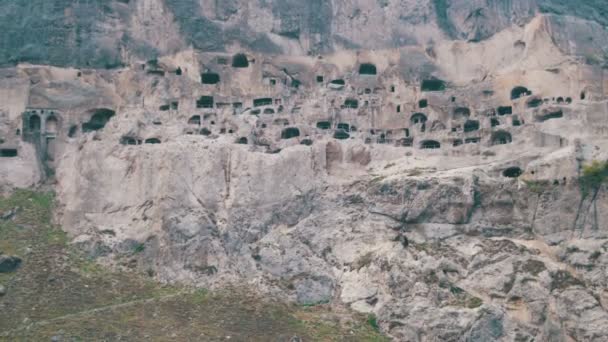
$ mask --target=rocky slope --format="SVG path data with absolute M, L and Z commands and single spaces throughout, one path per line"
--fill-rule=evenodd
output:
M 338 51 L 345 48 L 380 49 L 424 44 L 445 39 L 453 39 L 477 41 L 486 39 L 513 25 L 523 26 L 538 14 L 551 14 L 561 26 L 558 30 L 573 34 L 585 33 L 595 35 L 608 25 L 607 4 L 605 0 L 586 1 L 582 3 L 559 0 L 476 1 L 460 0 L 350 0 L 346 1 L 242 0 L 132 0 L 105 1 L 33 0 L 29 1 L 6 1 L 0 14 L 0 30 L 3 38 L 0 44 L 0 65 L 24 62 L 68 66 L 114 68 L 139 59 L 150 59 L 192 47 L 205 51 L 229 51 L 236 46 L 256 52 L 279 54 L 314 54 Z M 577 39 L 577 44 L 592 45 L 598 50 L 601 46 L 600 41 L 589 44 L 583 39 Z
M 607 35 L 604 0 L 576 4 L 562 1 L 273 1 L 115 1 L 102 6 L 94 2 L 12 4 L 3 12 L 42 11 L 41 21 L 62 22 L 62 30 L 30 33 L 42 42 L 6 47 L 4 60 L 52 64 L 56 66 L 22 64 L 2 69 L 0 132 L 0 185 L 3 190 L 33 186 L 44 180 L 55 181 L 59 204 L 56 218 L 75 244 L 100 262 L 153 275 L 157 280 L 215 287 L 244 283 L 264 293 L 309 305 L 321 303 L 345 304 L 356 310 L 377 315 L 382 330 L 398 341 L 602 341 L 608 338 L 606 270 L 608 204 L 607 191 L 608 103 Z M 47 34 L 63 44 L 45 45 Z M 89 12 L 100 14 L 95 21 L 84 20 Z

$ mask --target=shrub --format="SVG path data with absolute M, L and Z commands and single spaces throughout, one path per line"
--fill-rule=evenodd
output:
M 597 190 L 602 184 L 608 180 L 608 162 L 602 162 L 595 160 L 591 164 L 583 166 L 582 175 L 579 179 L 580 186 L 583 193 L 586 194 L 592 190 Z

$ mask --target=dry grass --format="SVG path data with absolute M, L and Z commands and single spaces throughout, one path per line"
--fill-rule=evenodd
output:
M 307 341 L 387 341 L 366 321 L 366 317 L 348 312 L 333 312 L 330 306 L 303 307 L 276 301 L 248 293 L 247 289 L 230 289 L 209 293 L 203 290 L 182 287 L 164 286 L 138 274 L 109 271 L 86 259 L 77 251 L 68 245 L 65 233 L 50 224 L 53 199 L 52 195 L 20 190 L 9 198 L 0 199 L 0 213 L 18 206 L 19 210 L 14 220 L 0 221 L 0 250 L 7 254 L 13 254 L 23 258 L 23 264 L 16 272 L 0 275 L 0 284 L 7 286 L 8 294 L 0 299 L 0 341 L 48 341 L 54 336 L 60 336 L 65 341 L 221 341 L 229 339 L 233 341 L 288 341 L 295 335 Z

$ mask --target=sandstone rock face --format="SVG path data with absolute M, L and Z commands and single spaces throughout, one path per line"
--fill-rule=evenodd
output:
M 585 184 L 582 169 L 593 162 L 608 160 L 608 71 L 604 62 L 608 37 L 602 0 L 575 4 L 565 1 L 196 1 L 114 1 L 102 6 L 88 2 L 50 1 L 8 5 L 2 15 L 36 10 L 46 14 L 39 22 L 4 40 L 2 62 L 27 61 L 56 66 L 21 64 L 1 70 L 0 97 L 0 190 L 34 186 L 44 180 L 55 181 L 59 205 L 56 219 L 79 246 L 101 262 L 150 274 L 159 280 L 211 287 L 237 283 L 305 304 L 330 303 L 377 315 L 382 330 L 398 341 L 603 341 L 607 339 L 608 192 L 605 184 Z M 7 32 L 16 32 L 24 22 L 12 19 L 0 22 Z M 32 36 L 32 44 L 17 44 L 12 39 Z M 52 38 L 62 44 L 42 44 Z

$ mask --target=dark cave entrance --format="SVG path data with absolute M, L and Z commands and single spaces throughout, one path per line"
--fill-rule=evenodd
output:
M 240 137 L 237 141 L 236 143 L 238 144 L 247 145 L 248 143 L 248 139 L 245 137 Z
M 480 129 L 480 125 L 479 121 L 475 120 L 467 120 L 463 126 L 464 132 L 471 132 L 476 131 Z
M 202 96 L 197 100 L 196 104 L 197 108 L 213 108 L 214 106 L 214 100 L 213 96 Z
M 115 111 L 108 109 L 96 109 L 94 113 L 91 118 L 88 122 L 82 124 L 82 131 L 87 132 L 96 131 L 104 128 L 108 121 L 115 115 Z
M 200 115 L 194 115 L 188 120 L 188 124 L 193 125 L 200 125 L 201 123 L 201 119 Z
M 232 67 L 237 68 L 246 68 L 249 66 L 249 62 L 247 57 L 244 53 L 241 53 L 234 55 L 232 59 Z
M 289 128 L 284 129 L 281 134 L 281 139 L 289 139 L 293 138 L 301 136 L 300 135 L 300 130 L 297 128 L 293 127 L 289 127 Z
M 212 73 L 208 72 L 210 73 L 205 73 L 201 74 L 201 80 L 202 84 L 216 84 L 220 82 L 220 75 L 216 73 Z
M 7 158 L 11 158 L 16 157 L 18 156 L 18 152 L 17 149 L 10 148 L 6 148 L 4 149 L 0 149 L 0 157 Z
M 467 118 L 470 116 L 471 112 L 469 108 L 465 107 L 458 107 L 454 109 L 453 114 L 453 118 L 456 119 L 463 118 Z
M 254 99 L 253 102 L 253 106 L 256 107 L 270 105 L 274 104 L 272 98 L 260 98 L 258 99 Z
M 516 86 L 518 87 L 514 87 L 511 92 L 511 99 L 514 100 L 515 100 L 521 97 L 526 96 L 532 95 L 532 91 L 528 90 L 526 87 L 520 86 Z
M 145 140 L 145 144 L 159 144 L 162 142 L 157 138 L 150 138 Z
M 350 138 L 350 136 L 346 131 L 339 129 L 334 132 L 334 138 L 340 140 L 345 140 Z
M 426 115 L 425 115 L 422 113 L 416 113 L 412 115 L 411 119 L 410 119 L 412 124 L 422 124 L 426 123 L 427 119 Z
M 417 103 L 419 104 L 419 108 L 424 108 L 428 107 L 428 100 L 424 99 L 422 99 Z
M 438 149 L 442 146 L 441 145 L 438 141 L 432 140 L 426 140 L 421 143 L 421 149 Z
M 320 129 L 326 130 L 331 128 L 332 125 L 331 122 L 327 121 L 320 121 L 316 123 L 316 127 Z
M 33 132 L 40 131 L 41 127 L 41 121 L 40 116 L 39 116 L 35 114 L 29 118 L 29 130 Z
M 523 174 L 523 172 L 521 168 L 517 167 L 512 167 L 505 169 L 502 173 L 504 177 L 511 178 L 517 178 Z
M 360 75 L 375 75 L 377 74 L 377 70 L 376 66 L 370 63 L 364 63 L 360 65 L 359 72 Z
M 512 106 L 502 106 L 498 107 L 497 111 L 499 116 L 509 115 L 513 113 L 512 108 Z
M 346 108 L 350 108 L 354 109 L 358 108 L 358 100 L 354 99 L 346 99 L 344 103 L 344 107 Z
M 444 91 L 446 88 L 446 82 L 442 80 L 438 79 L 426 79 L 428 80 L 423 80 L 421 86 L 421 91 Z
M 497 131 L 499 132 L 494 132 L 492 135 L 492 144 L 495 145 L 501 145 L 508 144 L 512 142 L 512 138 L 511 134 L 505 131 Z

